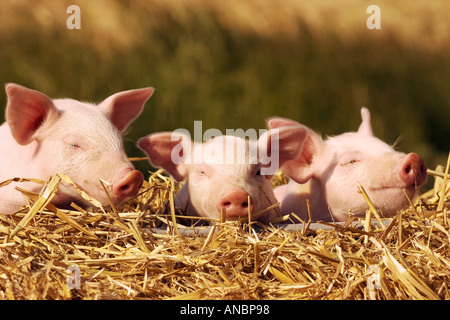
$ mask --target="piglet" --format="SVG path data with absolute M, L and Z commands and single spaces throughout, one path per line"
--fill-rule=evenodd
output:
M 408 196 L 411 200 L 416 194 L 417 188 L 425 182 L 427 177 L 427 169 L 423 159 L 416 153 L 405 154 L 396 151 L 390 146 L 373 135 L 369 111 L 365 108 L 361 109 L 362 122 L 357 132 L 349 132 L 323 140 L 320 135 L 308 128 L 292 120 L 277 118 L 273 118 L 268 121 L 268 128 L 305 128 L 308 133 L 305 137 L 299 158 L 284 163 L 282 168 L 287 176 L 291 179 L 287 184 L 275 189 L 275 195 L 281 203 L 281 210 L 282 214 L 294 213 L 303 220 L 308 219 L 306 199 L 310 199 L 312 215 L 314 220 L 323 220 L 346 221 L 349 212 L 357 216 L 363 216 L 368 208 L 368 204 L 359 191 L 358 184 L 362 186 L 377 209 L 386 217 L 395 215 L 397 211 L 409 205 Z
M 225 210 L 227 220 L 235 220 L 241 217 L 247 217 L 250 211 L 252 219 L 264 223 L 268 223 L 279 216 L 279 210 L 277 206 L 261 214 L 259 213 L 277 202 L 274 196 L 270 178 L 278 170 L 279 165 L 298 156 L 302 142 L 307 132 L 303 127 L 287 129 L 283 128 L 267 131 L 257 140 L 244 139 L 240 137 L 228 135 L 218 136 L 203 143 L 194 143 L 188 135 L 172 132 L 153 133 L 138 141 L 138 146 L 148 154 L 150 162 L 153 166 L 163 168 L 178 181 L 186 180 L 175 198 L 175 205 L 183 210 L 186 215 L 219 218 L 221 211 Z
M 128 160 L 123 147 L 122 134 L 129 125 L 141 112 L 145 103 L 153 93 L 153 87 L 120 92 L 110 96 L 98 105 L 76 101 L 71 99 L 51 99 L 42 93 L 13 83 L 6 85 L 7 103 L 5 118 L 6 122 L 0 126 L 0 182 L 14 177 L 33 178 L 47 180 L 56 173 L 65 173 L 80 187 L 107 207 L 109 202 L 99 179 L 109 181 L 108 192 L 113 203 L 117 204 L 136 195 L 143 182 L 143 176 Z M 42 186 L 30 182 L 25 183 L 12 183 L 0 189 L 0 213 L 11 214 L 18 210 L 25 202 L 23 195 L 15 189 L 16 185 L 34 192 L 39 192 Z M 73 187 L 62 182 L 52 202 L 59 206 L 66 206 L 73 202 L 86 206 L 88 204 Z

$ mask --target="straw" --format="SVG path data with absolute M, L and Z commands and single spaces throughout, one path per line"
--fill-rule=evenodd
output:
M 442 188 L 440 195 L 439 203 L 438 204 L 437 211 L 441 211 L 443 209 L 445 198 L 447 183 L 449 170 L 450 164 L 450 151 L 449 153 L 447 163 L 444 175 L 443 177 Z
M 448 221 L 450 190 L 446 170 L 437 168 L 436 174 L 430 173 L 436 181 L 435 186 L 393 217 L 376 217 L 377 208 L 366 198 L 369 206 L 366 217 L 360 218 L 352 215 L 346 223 L 328 222 L 313 223 L 314 212 L 308 204 L 308 221 L 292 229 L 276 224 L 263 226 L 255 221 L 255 214 L 240 221 L 227 221 L 225 211 L 216 219 L 183 216 L 183 209 L 175 206 L 174 195 L 183 186 L 160 171 L 150 173 L 137 197 L 119 206 L 83 208 L 73 203 L 72 210 L 61 209 L 49 202 L 58 192 L 58 184 L 62 181 L 71 185 L 89 202 L 98 205 L 97 201 L 78 187 L 66 175 L 56 175 L 46 182 L 40 195 L 19 188 L 30 202 L 19 212 L 10 216 L 0 215 L 0 299 L 260 299 L 348 299 L 352 300 L 423 299 L 450 299 L 450 249 L 450 227 Z M 15 178 L 9 182 L 30 183 L 30 179 Z M 72 286 L 75 279 L 79 279 L 79 288 Z M 280 221 L 290 221 L 281 216 Z

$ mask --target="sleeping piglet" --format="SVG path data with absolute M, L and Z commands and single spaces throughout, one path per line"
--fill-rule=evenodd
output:
M 427 177 L 427 170 L 423 159 L 416 153 L 404 154 L 396 151 L 390 146 L 374 136 L 372 132 L 369 110 L 365 108 L 361 109 L 362 122 L 357 132 L 346 133 L 323 140 L 320 135 L 308 128 L 292 120 L 280 118 L 272 118 L 267 122 L 270 129 L 284 127 L 293 129 L 300 127 L 305 128 L 308 132 L 302 146 L 300 157 L 285 163 L 282 168 L 287 176 L 291 179 L 287 184 L 275 189 L 275 195 L 281 203 L 281 214 L 289 214 L 293 212 L 303 220 L 308 220 L 306 204 L 306 198 L 310 199 L 313 220 L 326 220 L 345 221 L 348 217 L 349 212 L 357 216 L 363 216 L 368 208 L 367 202 L 359 192 L 358 186 L 360 183 L 376 208 L 386 217 L 395 215 L 397 211 L 409 205 L 408 196 L 411 200 L 416 194 L 417 187 L 423 184 Z
M 65 173 L 83 190 L 106 206 L 110 203 L 99 179 L 104 179 L 110 183 L 108 192 L 113 203 L 117 204 L 136 195 L 143 182 L 143 176 L 128 160 L 123 148 L 122 133 L 141 112 L 145 103 L 153 93 L 153 88 L 147 88 L 125 91 L 114 94 L 97 105 L 69 99 L 51 99 L 41 92 L 33 90 L 12 83 L 6 85 L 7 103 L 5 116 L 6 122 L 0 126 L 0 181 L 16 177 L 48 180 L 55 173 Z M 24 196 L 14 188 L 19 186 L 30 191 L 39 192 L 42 186 L 31 182 L 13 183 L 0 188 L 0 213 L 12 214 L 25 204 Z M 58 191 L 52 201 L 55 205 L 66 206 L 73 202 L 83 205 L 89 205 L 73 187 L 61 181 Z
M 278 206 L 258 215 L 263 210 L 276 203 L 270 179 L 282 163 L 298 156 L 302 142 L 307 131 L 301 128 L 283 128 L 267 131 L 257 140 L 228 135 L 217 136 L 203 143 L 194 143 L 188 135 L 177 132 L 165 132 L 152 134 L 138 140 L 138 146 L 148 154 L 150 162 L 153 166 L 163 168 L 178 181 L 186 180 L 175 198 L 175 205 L 183 210 L 185 215 L 219 218 L 221 211 L 225 208 L 226 220 L 235 220 L 241 217 L 247 217 L 249 213 L 253 214 L 252 219 L 266 224 L 279 216 Z

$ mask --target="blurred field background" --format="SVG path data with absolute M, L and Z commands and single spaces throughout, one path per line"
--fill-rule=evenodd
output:
M 360 107 L 365 106 L 371 110 L 375 135 L 391 144 L 401 137 L 396 149 L 405 152 L 419 152 L 430 168 L 445 163 L 450 146 L 450 2 L 444 0 L 422 1 L 340 1 L 196 0 L 122 1 L 90 0 L 50 1 L 3 0 L 0 4 L 0 83 L 15 82 L 43 92 L 52 98 L 65 97 L 98 102 L 118 91 L 154 85 L 156 92 L 146 105 L 144 113 L 131 127 L 125 138 L 125 145 L 129 156 L 144 156 L 134 145 L 138 138 L 152 132 L 185 128 L 192 131 L 194 120 L 203 120 L 203 129 L 265 128 L 265 119 L 274 115 L 292 118 L 326 135 L 356 130 L 360 122 Z M 67 6 L 77 4 L 81 10 L 81 30 L 69 30 L 66 26 Z M 377 4 L 381 10 L 381 30 L 369 30 L 366 26 L 367 6 Z M 150 167 L 146 161 L 135 164 L 140 170 L 147 171 Z M 4 106 L 6 102 L 5 92 L 1 89 L 0 98 Z

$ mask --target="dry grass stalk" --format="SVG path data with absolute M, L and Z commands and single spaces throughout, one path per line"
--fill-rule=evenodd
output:
M 322 223 L 320 228 L 310 220 L 294 231 L 271 225 L 262 226 L 254 221 L 225 221 L 223 213 L 218 220 L 205 220 L 214 226 L 190 227 L 193 219 L 185 219 L 174 205 L 172 196 L 180 187 L 159 171 L 150 175 L 136 198 L 117 208 L 82 209 L 75 205 L 73 210 L 62 210 L 48 203 L 61 179 L 70 183 L 69 178 L 62 175 L 55 176 L 49 181 L 41 195 L 34 195 L 23 190 L 31 203 L 21 212 L 11 216 L 0 216 L 0 299 L 381 299 L 450 299 L 450 266 L 449 183 L 446 179 L 447 173 L 430 171 L 437 181 L 433 189 L 424 193 L 414 205 L 390 219 L 381 219 L 375 207 L 370 207 L 366 220 L 352 216 L 346 224 Z M 96 200 L 83 193 L 95 208 Z M 188 230 L 194 230 L 190 236 L 182 235 Z M 72 281 L 77 279 L 79 286 L 75 288 Z

